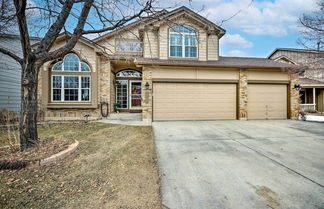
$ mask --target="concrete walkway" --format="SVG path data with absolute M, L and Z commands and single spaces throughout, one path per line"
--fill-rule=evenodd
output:
M 142 119 L 141 113 L 112 113 L 114 114 L 110 114 L 109 117 L 101 120 L 96 121 L 99 122 L 116 124 L 130 125 L 137 126 L 150 126 L 153 124 L 149 122 L 143 122 Z
M 303 208 L 313 209 L 324 208 L 324 124 L 299 121 L 280 120 L 276 121 L 214 121 L 192 122 L 188 121 L 178 122 L 153 122 L 158 158 L 159 167 L 161 174 L 163 208 L 171 209 L 232 208 L 236 209 L 269 208 Z

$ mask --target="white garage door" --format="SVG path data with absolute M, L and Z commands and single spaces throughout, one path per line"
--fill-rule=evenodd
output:
M 216 84 L 194 83 L 154 83 L 153 88 L 153 121 L 170 120 L 203 120 L 226 119 L 236 119 L 236 84 Z
M 287 85 L 267 84 L 248 84 L 248 119 L 287 119 Z

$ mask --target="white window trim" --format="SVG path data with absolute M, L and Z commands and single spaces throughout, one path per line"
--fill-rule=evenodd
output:
M 87 73 L 91 72 L 91 69 L 89 65 L 85 62 L 81 61 L 79 57 L 74 53 L 70 53 L 66 55 L 65 55 L 63 59 L 63 60 L 57 62 L 52 66 L 51 71 L 56 72 L 80 72 Z M 78 71 L 65 70 L 64 67 L 64 61 L 66 56 L 71 54 L 75 55 L 78 59 L 79 63 Z M 62 70 L 54 70 L 54 66 L 60 62 L 62 62 Z M 89 71 L 82 71 L 81 67 L 81 63 L 86 64 L 89 69 Z
M 51 78 L 51 102 L 56 103 L 87 103 L 91 102 L 91 76 L 87 75 L 52 75 Z M 72 77 L 78 77 L 79 82 L 78 91 L 78 101 L 64 101 L 64 77 L 69 77 L 67 76 Z M 53 82 L 53 77 L 55 76 L 59 76 L 62 78 L 61 85 L 61 101 L 58 101 L 53 99 L 54 96 L 53 91 L 54 93 Z M 89 77 L 89 88 L 82 88 L 85 89 L 89 89 L 89 100 L 87 101 L 82 101 L 81 98 L 82 89 L 81 86 L 81 77 Z M 54 88 L 57 89 L 59 88 Z M 76 89 L 75 87 L 74 89 Z
M 116 80 L 116 82 L 119 81 L 126 81 L 127 86 L 126 90 L 127 88 L 127 97 L 126 95 L 127 100 L 130 100 L 129 99 L 129 94 L 130 96 L 129 91 L 129 89 L 128 91 L 129 85 L 128 80 L 118 80 L 120 79 Z M 115 90 L 115 101 L 117 101 L 117 85 L 116 83 Z M 129 109 L 129 101 L 128 101 L 127 102 L 127 107 L 125 108 L 118 108 L 121 109 Z
M 198 38 L 197 32 L 196 33 L 192 33 L 178 32 L 171 31 L 172 27 L 168 29 L 169 34 L 169 38 L 168 43 L 169 47 L 168 52 L 169 50 L 169 57 L 172 58 L 179 58 L 194 59 L 199 57 Z M 197 50 L 196 57 L 186 57 L 185 54 L 185 47 L 186 47 L 185 43 L 185 39 L 184 36 L 186 35 L 194 35 L 196 38 L 197 45 L 196 46 Z M 182 46 L 181 44 L 182 50 L 182 56 L 171 56 L 171 43 L 170 45 L 171 39 L 171 34 L 180 35 L 181 35 L 182 41 Z M 197 30 L 193 28 L 188 26 L 183 26 L 189 28 L 195 31 L 198 31 Z M 173 45 L 176 46 L 181 46 L 179 45 Z M 193 46 L 187 46 L 190 47 L 195 47 Z

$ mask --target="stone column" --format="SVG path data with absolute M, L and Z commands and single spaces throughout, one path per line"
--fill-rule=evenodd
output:
M 110 61 L 105 58 L 101 58 L 100 61 L 100 69 L 98 72 L 99 82 L 98 91 L 99 105 L 101 101 L 102 102 L 109 102 L 110 105 L 110 96 L 111 84 L 110 79 L 111 75 L 111 70 Z M 111 108 L 109 108 L 110 113 L 111 112 Z
M 144 67 L 143 66 L 142 73 L 142 94 L 143 92 L 142 99 L 142 120 L 145 122 L 152 122 L 152 102 L 153 104 L 152 98 L 153 100 L 152 93 L 153 84 L 152 81 L 152 71 L 150 68 Z M 146 89 L 145 84 L 148 83 L 149 85 L 149 89 Z
M 290 116 L 289 114 L 290 119 L 298 119 L 300 108 L 300 103 L 301 101 L 299 91 L 298 91 L 294 88 L 295 84 L 299 84 L 299 78 L 298 74 L 290 74 L 290 83 L 289 87 L 290 105 L 290 112 L 289 110 Z
M 247 103 L 248 97 L 247 99 L 248 89 L 247 74 L 247 70 L 241 69 L 240 68 L 239 77 L 238 95 L 239 103 L 239 120 L 247 120 Z

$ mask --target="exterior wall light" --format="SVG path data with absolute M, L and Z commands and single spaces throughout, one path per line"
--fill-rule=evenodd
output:
M 145 89 L 148 90 L 149 90 L 150 85 L 147 81 L 145 84 Z
M 295 83 L 294 88 L 296 91 L 300 91 L 301 89 L 301 88 L 300 84 L 296 84 Z

